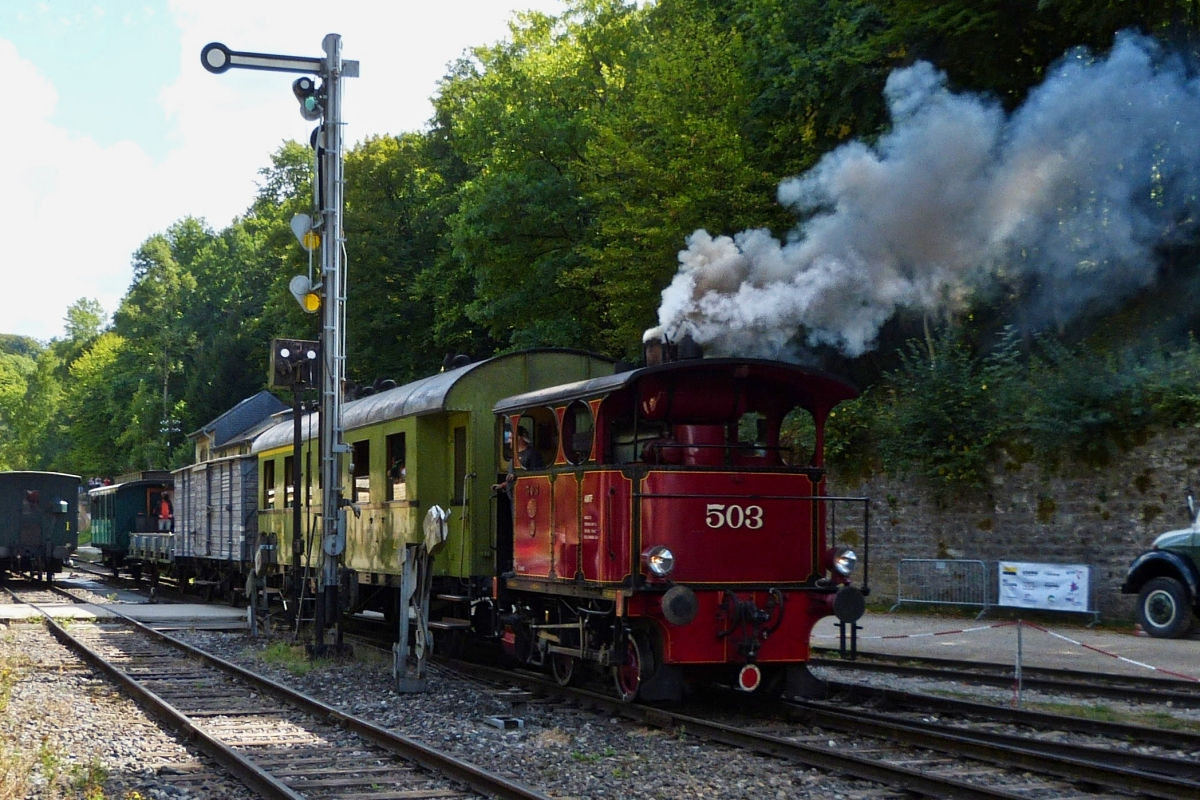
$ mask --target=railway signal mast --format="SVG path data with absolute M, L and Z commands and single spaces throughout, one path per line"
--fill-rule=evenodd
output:
M 316 193 L 320 217 L 300 238 L 307 249 L 319 239 L 322 279 L 314 285 L 310 274 L 304 287 L 298 287 L 301 276 L 293 280 L 291 288 L 307 313 L 322 309 L 320 428 L 322 507 L 322 561 L 314 622 L 315 652 L 324 649 L 325 620 L 340 620 L 337 593 L 339 582 L 339 563 L 345 548 L 346 506 L 341 481 L 341 457 L 350 450 L 342 436 L 342 390 L 345 368 L 345 320 L 346 276 L 343 255 L 343 160 L 342 79 L 359 76 L 359 61 L 341 59 L 341 35 L 327 34 L 321 44 L 326 56 L 317 58 L 233 51 L 221 43 L 210 43 L 201 50 L 201 61 L 206 70 L 218 74 L 234 68 L 303 74 L 293 84 L 293 91 L 300 103 L 301 114 L 306 120 L 321 121 L 314 138 L 318 170 Z

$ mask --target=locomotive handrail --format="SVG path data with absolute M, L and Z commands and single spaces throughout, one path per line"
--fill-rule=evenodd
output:
M 647 493 L 634 490 L 634 496 L 642 498 L 669 499 L 695 498 L 699 497 L 718 498 L 782 500 L 809 500 L 855 502 L 868 503 L 869 497 L 849 497 L 822 495 L 776 495 L 733 493 L 714 493 L 710 492 L 694 493 Z

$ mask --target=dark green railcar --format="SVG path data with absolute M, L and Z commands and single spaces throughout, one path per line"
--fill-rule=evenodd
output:
M 102 552 L 102 563 L 116 573 L 126 567 L 135 579 L 141 576 L 143 559 L 131 553 L 131 537 L 161 537 L 167 544 L 172 537 L 173 519 L 169 512 L 164 513 L 162 504 L 165 498 L 170 502 L 173 491 L 173 477 L 169 471 L 144 471 L 119 477 L 115 484 L 91 490 L 91 545 Z
M 77 547 L 78 496 L 80 481 L 78 476 L 50 472 L 17 471 L 0 473 L 0 574 L 28 574 L 36 578 L 48 577 L 61 571 L 64 564 Z

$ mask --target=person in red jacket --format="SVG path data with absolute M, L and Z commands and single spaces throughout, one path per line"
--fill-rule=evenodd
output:
M 164 493 L 158 505 L 158 530 L 161 532 L 170 532 L 173 528 L 173 506 L 169 494 Z

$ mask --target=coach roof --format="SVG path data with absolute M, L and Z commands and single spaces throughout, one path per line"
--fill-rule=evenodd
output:
M 531 354 L 556 353 L 601 358 L 594 353 L 566 348 L 542 348 L 505 354 L 482 360 L 411 382 L 401 386 L 348 402 L 343 405 L 342 428 L 347 431 L 387 420 L 438 413 L 454 410 L 447 405 L 451 392 L 461 381 L 472 373 L 488 366 L 521 359 Z M 264 433 L 255 442 L 251 452 L 259 453 L 292 443 L 293 426 L 290 420 L 279 424 Z M 317 428 L 317 414 L 308 414 L 304 419 L 305 439 L 314 438 Z

